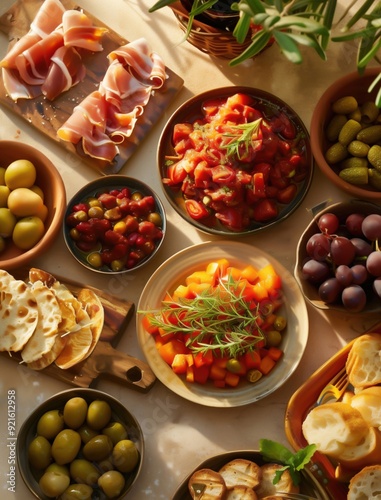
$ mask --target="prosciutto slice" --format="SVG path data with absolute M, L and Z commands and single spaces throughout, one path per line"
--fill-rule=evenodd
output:
M 41 87 L 42 94 L 48 99 L 52 101 L 62 93 L 66 91 L 84 79 L 86 73 L 86 69 L 77 50 L 73 47 L 61 46 L 63 47 L 58 48 L 51 59 L 51 63 L 45 80 Z
M 0 67 L 16 68 L 15 60 L 17 56 L 30 48 L 42 39 L 46 37 L 62 23 L 62 18 L 65 8 L 59 0 L 45 0 L 37 12 L 36 16 L 31 24 L 29 32 L 18 40 L 11 48 L 0 62 Z
M 152 52 L 147 42 L 143 37 L 120 47 L 109 53 L 108 58 L 110 62 L 117 60 L 124 66 L 129 68 L 129 71 L 141 82 L 150 86 L 155 89 L 161 88 L 166 79 L 165 65 L 161 57 L 154 52 Z
M 108 105 L 103 95 L 97 90 L 90 94 L 78 105 L 74 109 L 72 114 L 64 124 L 57 132 L 58 135 L 62 140 L 77 144 L 81 141 L 82 147 L 85 153 L 93 157 L 111 162 L 119 151 L 117 146 L 109 137 L 106 132 L 107 109 Z
M 67 10 L 63 15 L 63 20 L 64 42 L 65 46 L 80 48 L 95 52 L 103 51 L 103 49 L 101 41 L 102 37 L 107 30 L 106 28 L 93 26 L 92 21 L 82 12 L 75 10 Z

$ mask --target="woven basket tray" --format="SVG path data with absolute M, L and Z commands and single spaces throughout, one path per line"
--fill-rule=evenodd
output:
M 242 44 L 237 41 L 231 32 L 225 31 L 208 25 L 197 20 L 194 20 L 187 41 L 203 52 L 207 53 L 215 57 L 223 59 L 233 59 L 242 53 L 245 48 L 249 46 L 251 39 L 250 34 Z M 182 30 L 186 33 L 189 19 L 188 13 L 179 0 L 179 2 L 169 5 L 178 21 Z

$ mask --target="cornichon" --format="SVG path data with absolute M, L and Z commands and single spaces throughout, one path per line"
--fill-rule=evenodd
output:
M 367 144 L 371 145 L 381 141 L 381 125 L 371 125 L 368 127 L 364 128 L 358 132 L 357 137 L 356 135 L 357 140 L 361 141 Z
M 349 143 L 348 147 L 348 151 L 352 156 L 359 157 L 359 158 L 366 157 L 370 148 L 370 146 L 361 141 L 355 140 Z
M 373 145 L 369 150 L 367 157 L 369 161 L 369 162 L 376 170 L 381 172 L 381 146 L 377 145 Z
M 376 121 L 380 112 L 380 110 L 375 103 L 376 102 L 371 101 L 367 101 L 362 104 L 360 108 L 361 112 L 361 118 L 363 123 L 368 123 L 368 124 L 372 123 Z
M 348 119 L 342 128 L 339 133 L 338 140 L 343 146 L 348 146 L 349 143 L 356 138 L 357 134 L 359 133 L 362 128 L 362 126 L 359 122 L 352 119 Z
M 369 168 L 368 159 L 366 158 L 350 157 L 341 162 L 340 165 L 341 169 L 360 168 Z
M 368 167 L 353 167 L 351 168 L 347 168 L 340 171 L 339 174 L 340 178 L 351 184 L 358 185 L 364 185 L 368 184 Z
M 332 108 L 333 112 L 339 114 L 344 114 L 346 115 L 351 113 L 355 111 L 358 107 L 358 103 L 355 97 L 351 96 L 345 96 L 343 97 L 338 99 L 333 103 Z
M 368 175 L 369 177 L 369 184 L 375 189 L 381 191 L 381 172 L 380 172 L 373 168 L 370 168 L 369 171 Z
M 347 121 L 347 117 L 345 115 L 339 114 L 335 114 L 330 121 L 327 126 L 326 131 L 326 135 L 327 139 L 331 142 L 336 142 L 338 139 L 340 131 Z
M 340 162 L 347 158 L 348 154 L 347 148 L 340 143 L 338 142 L 334 144 L 326 151 L 325 157 L 328 163 L 331 164 L 335 164 Z

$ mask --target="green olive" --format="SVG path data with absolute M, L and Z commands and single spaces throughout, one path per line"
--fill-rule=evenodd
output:
M 239 360 L 235 359 L 232 358 L 227 361 L 226 368 L 229 372 L 234 373 L 238 373 L 241 371 L 242 367 L 242 366 Z
M 101 400 L 95 400 L 90 403 L 88 408 L 86 422 L 91 428 L 96 430 L 100 430 L 106 426 L 110 422 L 111 416 L 111 408 L 109 404 L 105 401 Z
M 151 212 L 153 213 L 149 213 L 147 217 L 147 220 L 152 223 L 156 226 L 161 227 L 162 225 L 162 218 L 160 214 L 156 212 Z
M 80 238 L 80 233 L 76 228 L 72 228 L 69 233 L 71 239 L 75 241 L 78 241 Z
M 98 480 L 98 484 L 107 497 L 111 499 L 118 497 L 121 493 L 125 485 L 125 479 L 123 475 L 117 471 L 113 470 L 104 473 Z
M 29 461 L 32 466 L 37 469 L 45 469 L 49 465 L 52 460 L 52 455 L 51 444 L 44 436 L 38 436 L 31 441 L 28 450 L 28 455 Z
M 62 465 L 70 463 L 77 455 L 80 449 L 81 445 L 81 438 L 78 432 L 72 429 L 64 429 L 56 436 L 52 444 L 51 451 L 53 457 L 57 464 Z
M 124 269 L 124 265 L 125 265 L 124 261 L 120 259 L 116 259 L 112 261 L 110 266 L 113 272 L 118 272 Z
M 89 440 L 98 435 L 97 431 L 91 428 L 86 424 L 83 424 L 77 431 L 79 434 L 83 443 L 86 444 Z
M 110 438 L 106 435 L 101 434 L 94 437 L 87 442 L 84 446 L 82 450 L 83 456 L 87 459 L 93 462 L 103 460 L 109 456 L 113 448 L 113 443 Z
M 139 462 L 139 453 L 134 442 L 130 440 L 120 440 L 114 447 L 112 453 L 112 460 L 115 467 L 119 471 L 124 473 L 131 472 Z
M 54 438 L 64 427 L 64 421 L 62 413 L 58 410 L 50 410 L 43 414 L 40 418 L 37 424 L 37 434 L 41 436 L 45 437 L 49 440 Z
M 267 340 L 266 345 L 269 347 L 276 347 L 281 343 L 282 339 L 281 333 L 277 330 L 271 330 L 267 332 L 266 338 Z
M 99 461 L 97 464 L 98 469 L 103 473 L 111 470 L 114 470 L 114 466 L 110 457 L 109 458 Z
M 111 440 L 114 446 L 118 441 L 128 438 L 128 434 L 127 430 L 123 424 L 119 422 L 115 421 L 111 422 L 107 425 L 107 426 L 102 429 L 102 434 L 104 434 L 108 436 Z
M 87 260 L 91 266 L 95 267 L 96 268 L 100 268 L 102 265 L 103 264 L 101 254 L 98 252 L 93 252 L 87 256 Z
M 283 316 L 277 316 L 274 322 L 273 326 L 275 330 L 281 331 L 285 329 L 287 325 L 287 319 Z
M 54 462 L 55 463 L 51 463 L 45 470 L 45 472 L 54 472 L 62 474 L 66 474 L 69 478 L 70 476 L 70 475 L 68 467 L 65 465 L 60 465 Z
M 70 467 L 70 474 L 72 479 L 77 483 L 81 483 L 86 484 L 92 486 L 97 484 L 98 479 L 101 475 L 96 466 L 89 461 L 84 459 L 76 459 L 71 462 Z
M 89 485 L 83 484 L 71 484 L 60 497 L 60 500 L 92 500 L 93 489 Z
M 51 498 L 55 498 L 62 494 L 66 490 L 70 483 L 70 478 L 68 475 L 53 471 L 46 471 L 42 476 L 39 481 L 39 485 L 44 495 Z
M 85 399 L 81 397 L 73 397 L 67 401 L 64 407 L 63 414 L 64 421 L 67 426 L 72 429 L 77 429 L 82 426 L 86 419 L 88 407 L 88 405 Z

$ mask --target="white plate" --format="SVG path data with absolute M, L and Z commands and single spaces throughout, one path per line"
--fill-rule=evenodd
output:
M 308 338 L 308 314 L 303 296 L 294 278 L 280 263 L 264 252 L 248 244 L 237 242 L 206 242 L 181 250 L 165 261 L 152 275 L 142 292 L 137 308 L 137 332 L 139 343 L 152 370 L 158 379 L 172 391 L 190 401 L 207 406 L 216 407 L 231 407 L 249 404 L 267 396 L 280 387 L 291 375 L 298 365 L 303 354 Z M 215 388 L 211 382 L 204 385 L 188 383 L 173 372 L 170 366 L 165 363 L 157 351 L 153 337 L 146 332 L 142 324 L 143 311 L 159 309 L 166 291 L 172 292 L 177 286 L 183 283 L 187 275 L 195 271 L 204 269 L 211 260 L 225 258 L 234 266 L 241 267 L 250 264 L 259 268 L 271 263 L 282 279 L 284 298 L 283 314 L 287 318 L 288 326 L 282 345 L 284 356 L 269 375 L 263 377 L 254 384 L 247 383 L 236 388 L 224 389 Z

